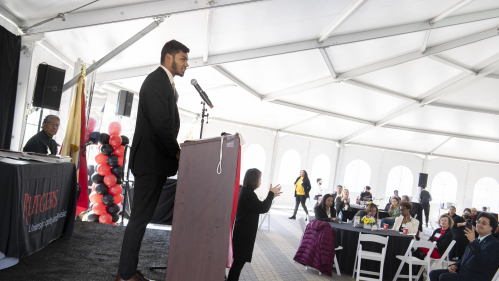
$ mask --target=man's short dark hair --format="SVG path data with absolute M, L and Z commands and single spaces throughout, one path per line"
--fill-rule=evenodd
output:
M 58 116 L 54 115 L 48 115 L 44 118 L 43 123 L 45 123 L 45 124 L 49 122 L 50 119 L 55 118 L 60 122 L 60 118 Z
M 495 216 L 489 213 L 486 212 L 482 212 L 478 215 L 477 220 L 477 221 L 482 217 L 488 218 L 490 222 L 490 226 L 492 227 L 492 234 L 495 233 L 496 230 L 498 226 L 498 221 L 495 217 Z
M 179 42 L 175 40 L 171 40 L 164 45 L 161 52 L 161 61 L 160 59 L 161 65 L 164 61 L 167 53 L 174 57 L 177 53 L 181 51 L 185 53 L 189 53 L 190 50 L 186 46 Z
M 321 180 L 323 180 L 321 178 L 317 178 L 317 183 Z
M 366 186 L 366 189 L 369 190 L 371 189 L 370 186 Z
M 247 170 L 243 181 L 243 187 L 253 190 L 257 188 L 258 188 L 258 183 L 260 179 L 261 175 L 261 171 L 255 168 L 253 168 Z
M 469 211 L 467 212 L 471 213 L 471 209 L 470 208 L 466 208 L 463 210 L 463 214 L 465 211 Z

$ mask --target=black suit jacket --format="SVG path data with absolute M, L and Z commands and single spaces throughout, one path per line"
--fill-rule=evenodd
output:
M 57 143 L 50 137 L 46 134 L 44 130 L 42 130 L 29 139 L 23 149 L 24 152 L 33 152 L 41 154 L 45 154 L 56 155 L 57 153 Z
M 130 157 L 130 167 L 133 171 L 168 176 L 172 176 L 176 174 L 178 169 L 178 161 L 175 156 L 180 149 L 177 140 L 180 124 L 180 120 L 177 106 L 172 86 L 170 82 L 169 78 L 164 69 L 159 67 L 155 71 L 149 74 L 141 86 L 135 133 L 133 139 Z
M 499 267 L 499 242 L 493 235 L 489 235 L 480 243 L 476 240 L 470 243 L 466 249 L 465 253 L 461 259 L 455 264 L 458 268 L 459 274 L 463 274 L 469 278 L 469 280 L 481 281 L 486 280 L 491 280 Z
M 331 218 L 334 218 L 336 217 L 336 211 L 333 204 L 330 208 L 331 217 L 330 219 L 327 215 L 326 210 L 323 209 L 321 205 L 316 206 L 314 209 L 315 215 L 315 219 L 317 220 L 329 222 L 331 221 Z
M 233 234 L 233 256 L 235 260 L 247 262 L 251 262 L 258 227 L 259 215 L 268 212 L 272 204 L 274 193 L 269 191 L 268 195 L 264 201 L 260 201 L 254 191 L 243 187 L 240 190 Z
M 433 250 L 437 251 L 441 256 L 444 253 L 452 241 L 453 239 L 453 233 L 451 229 L 449 227 L 446 232 L 437 239 L 437 241 L 436 246 L 439 247 Z M 436 237 L 434 236 L 438 233 L 440 233 L 441 229 L 442 228 L 437 228 L 429 239 L 429 241 L 434 242 Z
M 309 180 L 308 177 L 304 177 L 304 179 L 302 185 L 304 187 L 305 193 L 306 198 L 309 198 L 309 193 L 311 189 L 311 185 Z M 296 178 L 294 185 L 295 184 L 296 184 L 301 177 L 302 176 Z M 295 189 L 295 195 L 294 195 L 296 198 L 296 191 Z

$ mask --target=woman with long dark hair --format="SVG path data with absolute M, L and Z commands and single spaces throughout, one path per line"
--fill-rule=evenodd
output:
M 306 200 L 309 196 L 309 193 L 311 189 L 311 185 L 308 176 L 307 172 L 303 169 L 300 173 L 300 176 L 296 179 L 295 184 L 295 194 L 296 202 L 294 212 L 292 216 L 288 218 L 291 219 L 296 219 L 296 215 L 298 210 L 299 205 L 301 204 L 307 216 L 308 216 L 308 212 L 307 208 L 305 204 Z
M 233 234 L 233 256 L 234 260 L 228 276 L 228 281 L 238 281 L 243 266 L 247 262 L 251 262 L 254 245 L 255 243 L 259 219 L 259 215 L 268 212 L 271 206 L 273 199 L 281 194 L 280 185 L 273 187 L 271 184 L 267 197 L 263 202 L 258 199 L 258 197 L 254 191 L 261 185 L 261 173 L 258 169 L 254 168 L 248 170 L 245 175 L 242 188 L 240 190 Z
M 315 207 L 314 209 L 315 215 L 315 219 L 318 220 L 329 222 L 339 222 L 339 220 L 336 216 L 336 211 L 334 207 L 333 196 L 330 194 L 326 194 L 323 198 L 320 204 Z

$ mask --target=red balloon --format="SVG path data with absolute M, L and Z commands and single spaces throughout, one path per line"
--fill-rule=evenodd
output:
M 113 151 L 113 154 L 119 157 L 123 157 L 124 155 L 124 153 L 125 147 L 121 145 L 116 147 L 115 147 Z
M 117 184 L 114 185 L 109 187 L 108 189 L 108 193 L 112 194 L 114 196 L 121 194 L 122 190 L 122 189 L 121 185 Z
M 114 204 L 118 204 L 122 202 L 123 198 L 121 194 L 117 194 L 119 195 L 115 195 L 114 198 Z
M 121 132 L 121 127 L 120 123 L 116 122 L 111 122 L 108 129 L 109 133 L 110 136 L 115 135 L 119 135 Z
M 112 215 L 106 212 L 107 213 L 101 214 L 99 218 L 99 222 L 102 223 L 107 224 L 112 223 Z
M 107 207 L 104 203 L 100 202 L 96 202 L 98 203 L 94 203 L 93 207 L 92 205 L 92 211 L 95 213 L 93 214 L 99 215 L 99 216 L 107 213 L 106 208 Z
M 96 163 L 101 164 L 107 164 L 107 157 L 109 156 L 104 155 L 101 153 L 100 153 L 96 155 L 95 158 Z
M 105 176 L 103 180 L 105 184 L 109 187 L 110 186 L 112 186 L 116 184 L 117 180 L 116 176 L 112 174 L 109 174 Z
M 92 192 L 95 192 L 95 189 L 96 183 L 93 183 L 92 188 Z
M 90 117 L 88 120 L 87 130 L 88 134 L 92 133 L 94 130 L 97 122 L 96 121 L 94 118 Z
M 117 135 L 111 135 L 109 140 L 109 144 L 114 147 L 117 147 L 121 145 L 122 141 L 122 140 L 121 136 Z
M 95 204 L 98 203 L 102 203 L 102 199 L 103 195 L 100 195 L 95 192 L 92 192 L 89 196 L 90 203 L 91 202 Z
M 106 164 L 102 164 L 100 165 L 99 165 L 97 169 L 97 173 L 102 176 L 105 176 L 111 173 L 111 167 Z
M 122 157 L 118 157 L 119 161 L 118 165 L 121 166 L 123 166 L 124 160 L 124 158 Z
M 108 223 L 111 225 L 116 225 L 114 226 L 118 225 L 114 222 Z

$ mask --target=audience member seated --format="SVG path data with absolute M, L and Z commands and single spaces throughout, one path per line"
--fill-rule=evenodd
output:
M 361 210 L 356 213 L 355 216 L 359 216 L 361 219 L 365 216 L 373 218 L 375 218 L 377 222 L 377 217 L 378 209 L 377 205 L 373 203 L 370 204 L 368 204 L 365 210 Z
M 410 202 L 410 200 L 408 196 L 407 195 L 403 195 L 401 199 L 401 203 L 402 202 L 406 201 L 404 202 Z
M 401 232 L 403 231 L 404 225 L 406 225 L 408 229 L 408 233 L 413 234 L 414 234 L 418 233 L 419 227 L 420 222 L 416 219 L 411 217 L 411 213 L 412 205 L 411 203 L 406 201 L 402 201 L 399 208 L 400 212 L 400 216 L 396 218 L 392 230 L 396 231 Z
M 488 281 L 492 279 L 499 267 L 499 242 L 491 235 L 496 231 L 498 224 L 497 219 L 491 213 L 481 213 L 477 219 L 477 228 L 473 227 L 465 230 L 469 243 L 463 256 L 459 261 L 445 269 L 434 270 L 430 272 L 430 281 L 436 281 L 458 280 L 475 281 Z M 475 229 L 478 233 L 478 239 L 475 238 Z
M 336 200 L 336 211 L 338 215 L 340 211 L 343 211 L 350 210 L 350 205 L 349 190 L 345 188 L 342 193 L 341 197 L 337 197 Z
M 334 207 L 332 195 L 330 194 L 326 194 L 323 198 L 320 204 L 314 208 L 315 214 L 315 219 L 318 220 L 329 222 L 339 222 L 339 220 L 336 216 L 336 211 Z
M 398 198 L 399 203 L 401 200 L 402 199 L 398 196 L 399 192 L 398 190 L 394 190 L 394 195 L 390 197 L 389 201 L 390 203 L 392 202 L 391 199 L 395 197 Z
M 464 255 L 467 245 L 468 247 L 469 241 L 466 236 L 465 231 L 467 221 L 468 222 L 473 223 L 470 218 L 471 210 L 467 207 L 463 212 L 463 217 L 458 216 L 454 216 L 454 224 L 451 230 L 453 234 L 454 239 L 456 243 L 450 254 L 450 258 L 460 258 Z M 448 213 L 451 213 L 452 206 Z
M 471 212 L 470 214 L 470 218 L 474 226 L 476 227 L 476 225 L 477 217 L 478 213 L 476 208 L 472 207 L 470 211 Z
M 360 195 L 360 200 L 363 201 L 371 201 L 372 199 L 372 194 L 370 192 L 371 189 L 370 186 L 366 186 L 364 190 Z
M 381 219 L 381 226 L 382 228 L 384 224 L 388 224 L 390 228 L 394 225 L 395 219 L 396 218 L 400 216 L 400 208 L 399 210 L 400 201 L 399 197 L 392 197 L 391 202 L 392 200 L 392 203 L 389 210 L 388 209 L 389 217 Z
M 57 133 L 60 125 L 60 120 L 58 116 L 52 115 L 47 115 L 43 121 L 42 126 L 42 130 L 29 139 L 23 149 L 24 152 L 33 152 L 41 154 L 45 154 L 56 155 L 58 151 L 57 150 L 58 145 L 53 138 Z
M 317 181 L 316 191 L 316 195 L 314 196 L 314 200 L 319 200 L 319 197 L 322 197 L 323 195 L 322 183 L 322 179 L 320 178 L 318 178 Z
M 440 228 L 437 228 L 429 239 L 428 241 L 437 242 L 430 256 L 431 258 L 436 259 L 440 259 L 452 241 L 453 239 L 453 234 L 450 229 L 453 225 L 453 221 L 448 214 L 440 215 L 439 222 Z M 429 249 L 427 248 L 419 248 L 414 251 L 413 256 L 414 256 L 422 260 L 428 255 Z

